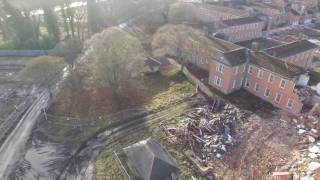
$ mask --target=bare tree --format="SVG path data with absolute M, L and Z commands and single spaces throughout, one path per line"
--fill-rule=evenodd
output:
M 96 81 L 99 86 L 106 87 L 110 88 L 115 98 L 117 98 L 122 88 L 127 88 L 129 84 L 133 82 L 140 74 L 143 69 L 143 61 L 145 53 L 141 44 L 139 40 L 128 33 L 120 29 L 116 28 L 109 28 L 101 33 L 94 36 L 91 40 L 92 44 L 91 45 L 92 52 L 90 53 L 89 58 L 93 58 L 96 62 L 95 67 L 93 72 Z

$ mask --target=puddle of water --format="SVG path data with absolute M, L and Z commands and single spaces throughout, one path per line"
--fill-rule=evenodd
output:
M 19 163 L 16 167 L 12 174 L 11 179 L 20 180 L 55 180 L 62 170 L 62 169 L 69 158 L 69 154 L 68 156 L 70 150 L 67 150 L 67 148 L 60 144 L 48 143 L 33 139 L 31 147 L 28 148 L 24 156 L 24 160 Z

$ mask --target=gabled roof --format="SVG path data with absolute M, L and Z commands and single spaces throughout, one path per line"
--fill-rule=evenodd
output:
M 250 24 L 254 23 L 263 22 L 263 21 L 255 17 L 246 17 L 242 18 L 232 19 L 222 21 L 223 24 L 227 26 L 236 26 L 246 24 Z
M 254 65 L 258 66 L 271 71 L 284 77 L 287 78 L 291 79 L 292 78 L 302 74 L 306 72 L 304 69 L 289 63 L 287 63 L 284 61 L 277 58 L 271 56 L 263 52 L 251 52 L 250 55 L 250 63 Z
M 145 180 L 156 180 L 165 179 L 170 176 L 172 172 L 174 172 L 178 170 L 176 163 L 173 160 L 170 155 L 166 153 L 156 141 L 151 138 L 146 139 L 135 144 L 125 148 L 123 150 L 127 157 L 129 166 L 136 176 L 143 178 Z
M 246 57 L 247 50 L 245 48 L 242 48 L 228 52 L 224 53 L 223 52 L 220 56 L 213 58 L 217 61 L 228 66 L 232 66 L 231 67 L 239 65 L 245 63 L 247 58 Z
M 307 40 L 300 40 L 302 41 L 298 41 L 282 45 L 281 45 L 267 49 L 266 48 L 265 52 L 272 56 L 282 58 L 288 57 L 297 54 L 302 53 L 302 52 L 317 48 L 319 47 L 317 45 L 312 43 Z

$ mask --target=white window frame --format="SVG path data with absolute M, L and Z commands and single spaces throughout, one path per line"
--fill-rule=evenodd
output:
M 257 78 L 261 79 L 263 76 L 263 71 L 260 69 L 258 69 Z
M 276 93 L 275 100 L 274 98 L 275 102 L 279 104 L 281 101 L 282 96 L 281 95 L 280 93 Z M 279 101 L 277 101 L 277 97 L 281 97 L 279 99 Z
M 219 87 L 221 87 L 222 81 L 222 79 L 220 77 L 216 76 L 215 79 L 215 85 Z M 218 84 L 218 82 L 219 82 L 219 83 Z
M 286 108 L 287 107 L 288 109 L 292 109 L 294 105 L 294 102 L 290 97 L 287 102 Z M 289 106 L 289 105 L 291 101 L 291 106 Z
M 286 80 L 285 79 L 281 79 L 280 82 L 279 88 L 280 87 L 282 89 L 284 89 L 286 85 Z M 284 82 L 284 85 L 282 87 L 282 82 Z
M 273 83 L 274 79 L 274 75 L 271 73 L 270 73 L 268 78 L 268 82 L 271 83 Z
M 269 97 L 271 92 L 271 89 L 267 88 L 266 88 L 264 92 L 264 96 L 267 97 Z M 266 95 L 267 90 L 269 90 L 269 91 L 268 95 Z
M 254 73 L 253 72 L 253 66 L 249 65 L 248 72 L 250 74 Z
M 242 88 L 243 84 L 244 78 L 241 78 L 240 84 Z
M 237 81 L 235 80 L 233 80 L 232 89 L 235 89 L 236 87 L 236 85 Z
M 259 83 L 255 83 L 254 91 L 255 90 L 257 92 L 259 92 L 260 88 L 260 84 Z
M 217 63 L 217 67 L 216 68 L 217 72 L 222 73 L 223 73 L 224 69 L 224 65 L 220 63 Z

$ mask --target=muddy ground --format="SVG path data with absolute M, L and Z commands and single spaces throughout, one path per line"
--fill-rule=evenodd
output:
M 23 69 L 30 59 L 28 58 L 7 58 L 1 57 L 0 60 L 0 146 L 8 134 L 14 127 L 18 122 L 19 118 L 18 118 L 21 113 L 29 106 L 32 99 L 31 95 L 32 87 L 28 84 L 24 82 L 19 81 L 17 78 L 18 73 Z

